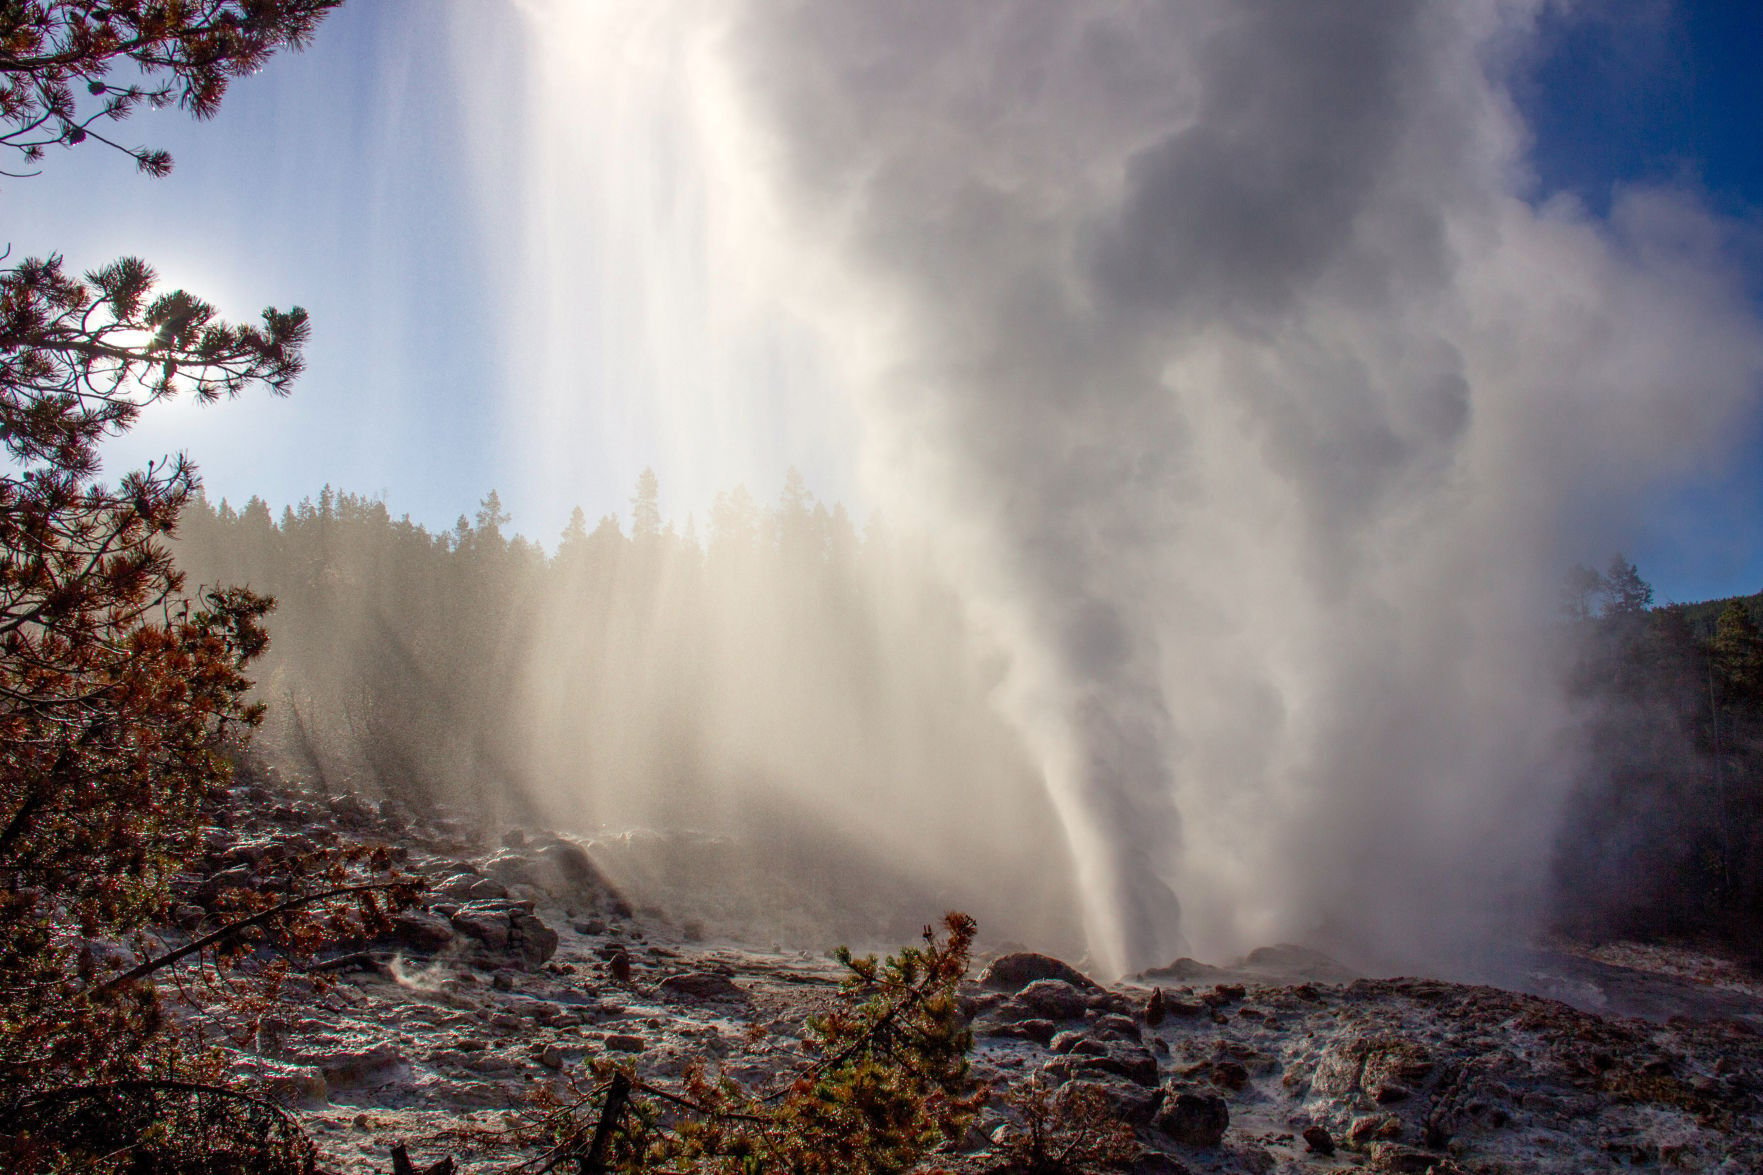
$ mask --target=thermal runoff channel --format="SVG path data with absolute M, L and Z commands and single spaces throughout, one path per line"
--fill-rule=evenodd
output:
M 973 755 L 918 755 L 897 786 L 984 830 L 988 810 L 1051 802 L 1095 959 L 1120 970 L 1295 938 L 1396 959 L 1464 959 L 1533 925 L 1579 747 L 1564 691 L 1556 590 L 1569 557 L 1675 476 L 1718 457 L 1756 407 L 1763 332 L 1725 253 L 1733 229 L 1680 189 L 1628 187 L 1604 217 L 1536 188 L 1512 88 L 1531 59 L 1541 3 L 1021 2 L 971 3 L 526 0 L 509 70 L 481 69 L 486 211 L 518 235 L 505 331 L 533 380 L 564 400 L 583 366 L 646 406 L 683 488 L 732 452 L 771 453 L 781 437 L 824 436 L 826 469 L 856 468 L 850 499 L 927 543 L 914 568 L 955 592 L 985 705 L 1005 719 L 1028 767 L 969 802 Z M 749 777 L 884 838 L 897 810 L 849 794 L 831 751 L 809 770 L 789 748 L 825 729 L 823 706 L 804 703 L 739 748 Z M 754 705 L 733 657 L 697 667 L 693 722 Z M 910 741 L 918 710 L 890 702 L 881 741 Z M 535 438 L 533 466 L 568 493 L 565 457 Z M 598 325 L 586 358 L 563 323 L 587 306 Z M 459 5 L 459 41 L 469 45 L 489 18 Z M 877 669 L 893 699 L 913 677 Z

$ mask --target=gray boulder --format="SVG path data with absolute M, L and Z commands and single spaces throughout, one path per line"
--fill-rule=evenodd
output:
M 691 972 L 667 977 L 659 983 L 658 988 L 663 995 L 675 998 L 709 1001 L 732 1001 L 745 1000 L 748 993 L 725 975 L 713 972 Z
M 1023 987 L 1010 1002 L 1013 1018 L 1043 1018 L 1057 1020 L 1073 1020 L 1083 1018 L 1088 1008 L 1083 993 L 1068 981 L 1056 978 L 1035 980 Z
M 1110 1046 L 1102 1042 L 1084 1040 L 1075 1044 L 1070 1051 L 1046 1063 L 1042 1068 L 1043 1074 L 1056 1084 L 1081 1078 L 1094 1079 L 1106 1076 L 1119 1077 L 1139 1086 L 1156 1087 L 1160 1078 L 1156 1058 L 1146 1049 Z
M 1030 1019 L 1018 1021 L 999 1021 L 987 1019 L 976 1023 L 974 1031 L 981 1037 L 1019 1039 L 1045 1045 L 1054 1039 L 1057 1027 L 1053 1021 L 1042 1019 Z
M 421 909 L 404 910 L 393 916 L 391 929 L 381 940 L 387 945 L 421 954 L 434 954 L 445 950 L 455 942 L 456 931 L 447 918 L 433 911 Z
M 345 1049 L 317 1058 L 315 1067 L 329 1088 L 351 1085 L 366 1085 L 388 1080 L 394 1071 L 408 1063 L 402 1053 L 391 1045 L 383 1042 L 359 1049 Z
M 1085 991 L 1101 990 L 1099 985 L 1067 964 L 1055 958 L 1031 952 L 1018 952 L 1000 957 L 982 972 L 979 981 L 982 985 L 995 990 L 1018 992 L 1039 980 L 1058 980 Z
M 558 946 L 558 935 L 533 913 L 532 902 L 497 900 L 476 902 L 463 906 L 451 916 L 450 923 L 453 930 L 474 941 L 480 955 L 493 965 L 507 965 L 529 970 L 535 969 L 551 958 Z
M 1185 1092 L 1166 1097 L 1155 1118 L 1156 1127 L 1175 1141 L 1184 1145 L 1199 1147 L 1215 1147 L 1220 1143 L 1229 1124 L 1229 1111 L 1224 1099 L 1216 1095 Z
M 485 875 L 506 886 L 526 886 L 573 905 L 590 906 L 627 917 L 631 906 L 580 845 L 570 841 L 555 839 L 543 844 L 528 842 L 516 848 L 507 848 L 495 854 L 482 866 Z
M 463 869 L 446 877 L 435 886 L 435 892 L 443 897 L 463 902 L 473 902 L 508 898 L 508 886 L 497 880 L 483 876 L 469 869 Z

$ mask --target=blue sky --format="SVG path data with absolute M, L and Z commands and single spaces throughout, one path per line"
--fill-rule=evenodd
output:
M 60 251 L 78 268 L 129 252 L 148 258 L 167 284 L 184 285 L 241 318 L 271 305 L 305 305 L 316 325 L 307 371 L 288 400 L 261 397 L 207 409 L 182 404 L 154 413 L 109 452 L 117 470 L 175 446 L 193 454 L 214 496 L 262 495 L 278 506 L 311 494 L 326 482 L 387 497 L 394 507 L 441 526 L 474 503 L 500 473 L 494 341 L 479 309 L 491 262 L 462 192 L 461 139 L 444 22 L 425 19 L 425 0 L 376 0 L 348 5 L 328 21 L 307 53 L 277 57 L 260 75 L 236 83 L 216 119 L 198 125 L 175 111 L 144 113 L 121 127 L 121 141 L 165 146 L 177 159 L 173 175 L 157 182 L 134 174 L 129 159 L 92 148 L 49 157 L 39 178 L 8 182 L 9 238 L 18 256 Z
M 180 447 L 197 459 L 214 497 L 263 496 L 279 507 L 331 485 L 384 496 L 392 510 L 443 528 L 496 486 L 524 531 L 549 542 L 576 503 L 593 515 L 625 509 L 637 471 L 653 463 L 666 487 L 681 480 L 667 464 L 654 415 L 585 375 L 582 395 L 613 406 L 570 424 L 565 443 L 581 450 L 566 485 L 530 476 L 521 376 L 498 310 L 517 248 L 507 220 L 498 216 L 498 159 L 517 153 L 521 128 L 511 122 L 500 145 L 496 121 L 519 107 L 467 108 L 467 74 L 519 77 L 514 9 L 478 0 L 469 21 L 448 19 L 465 0 L 355 0 L 325 24 L 310 51 L 277 59 L 261 75 L 237 83 L 215 121 L 195 125 L 174 111 L 140 116 L 122 129 L 124 140 L 170 148 L 178 166 L 167 180 L 138 177 L 126 159 L 93 147 L 49 157 L 40 178 L 5 181 L 6 235 L 16 256 L 61 251 L 78 268 L 137 252 L 166 277 L 244 316 L 267 304 L 306 306 L 317 329 L 307 372 L 289 400 L 161 410 L 110 452 L 114 471 Z M 1750 56 L 1763 41 L 1763 5 L 1733 0 L 1670 4 L 1636 0 L 1548 16 L 1529 78 L 1516 92 L 1534 136 L 1535 199 L 1571 192 L 1599 214 L 1622 184 L 1667 182 L 1700 190 L 1712 206 L 1753 227 L 1749 267 L 1763 289 L 1763 76 Z M 1633 520 L 1633 555 L 1666 598 L 1687 599 L 1763 589 L 1763 543 L 1755 509 L 1763 500 L 1763 426 L 1728 467 L 1707 469 L 1695 483 L 1662 489 L 1647 517 Z M 756 496 L 772 497 L 788 464 L 802 465 L 823 497 L 842 497 L 840 457 L 820 451 L 814 427 L 789 432 L 747 464 Z M 583 295 L 583 346 L 593 340 L 593 298 Z M 703 510 L 704 500 L 677 500 L 674 511 Z
M 1763 309 L 1763 71 L 1757 67 L 1756 50 L 1763 45 L 1763 5 L 1737 0 L 1701 0 L 1675 5 L 1630 1 L 1588 16 L 1583 5 L 1572 20 L 1559 13 L 1545 23 L 1538 65 L 1530 84 L 1517 91 L 1535 140 L 1533 159 L 1539 196 L 1570 191 L 1600 216 L 1608 211 L 1613 193 L 1621 186 L 1639 183 L 1680 184 L 1699 191 L 1711 207 L 1751 226 L 1746 269 L 1754 275 L 1753 296 Z M 1635 520 L 1637 539 L 1632 554 L 1663 599 L 1690 600 L 1763 590 L 1763 427 L 1755 427 L 1737 448 L 1738 460 L 1660 495 L 1648 517 Z

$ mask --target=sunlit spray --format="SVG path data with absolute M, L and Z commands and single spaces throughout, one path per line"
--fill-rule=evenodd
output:
M 856 458 L 855 500 L 932 544 L 924 566 L 954 585 L 1000 669 L 980 677 L 1061 818 L 1098 963 L 1119 970 L 1295 937 L 1386 959 L 1450 960 L 1531 925 L 1574 752 L 1551 632 L 1565 537 L 1602 533 L 1650 488 L 1713 455 L 1756 404 L 1759 327 L 1722 255 L 1723 225 L 1682 191 L 1621 192 L 1607 221 L 1534 191 L 1509 83 L 1540 6 L 1527 2 L 1294 4 L 1265 0 L 967 3 L 526 0 L 520 151 L 506 160 L 530 241 L 515 278 L 539 309 L 584 279 L 631 297 L 568 311 L 611 322 L 591 361 L 623 370 L 663 454 L 775 451 L 780 428 L 805 435 L 780 389 L 814 388 L 839 407 L 809 412 L 831 453 Z M 813 741 L 818 710 L 779 716 L 753 766 L 816 792 L 789 740 Z M 547 397 L 579 394 L 568 330 L 521 333 Z M 820 797 L 842 820 L 865 820 L 862 803 Z M 910 740 L 911 706 L 888 714 L 891 735 Z M 597 210 L 578 214 L 565 194 L 588 189 Z

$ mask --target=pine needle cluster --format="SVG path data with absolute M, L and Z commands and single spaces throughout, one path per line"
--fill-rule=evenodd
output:
M 305 47 L 319 22 L 343 0 L 0 0 L 0 150 L 8 149 L 28 165 L 41 161 L 49 149 L 96 141 L 131 156 L 140 170 L 159 177 L 171 171 L 173 161 L 166 151 L 117 143 L 104 132 L 142 107 L 160 108 L 176 103 L 198 118 L 214 116 L 231 80 L 257 72 L 280 49 Z M 0 176 L 37 174 L 0 171 Z

